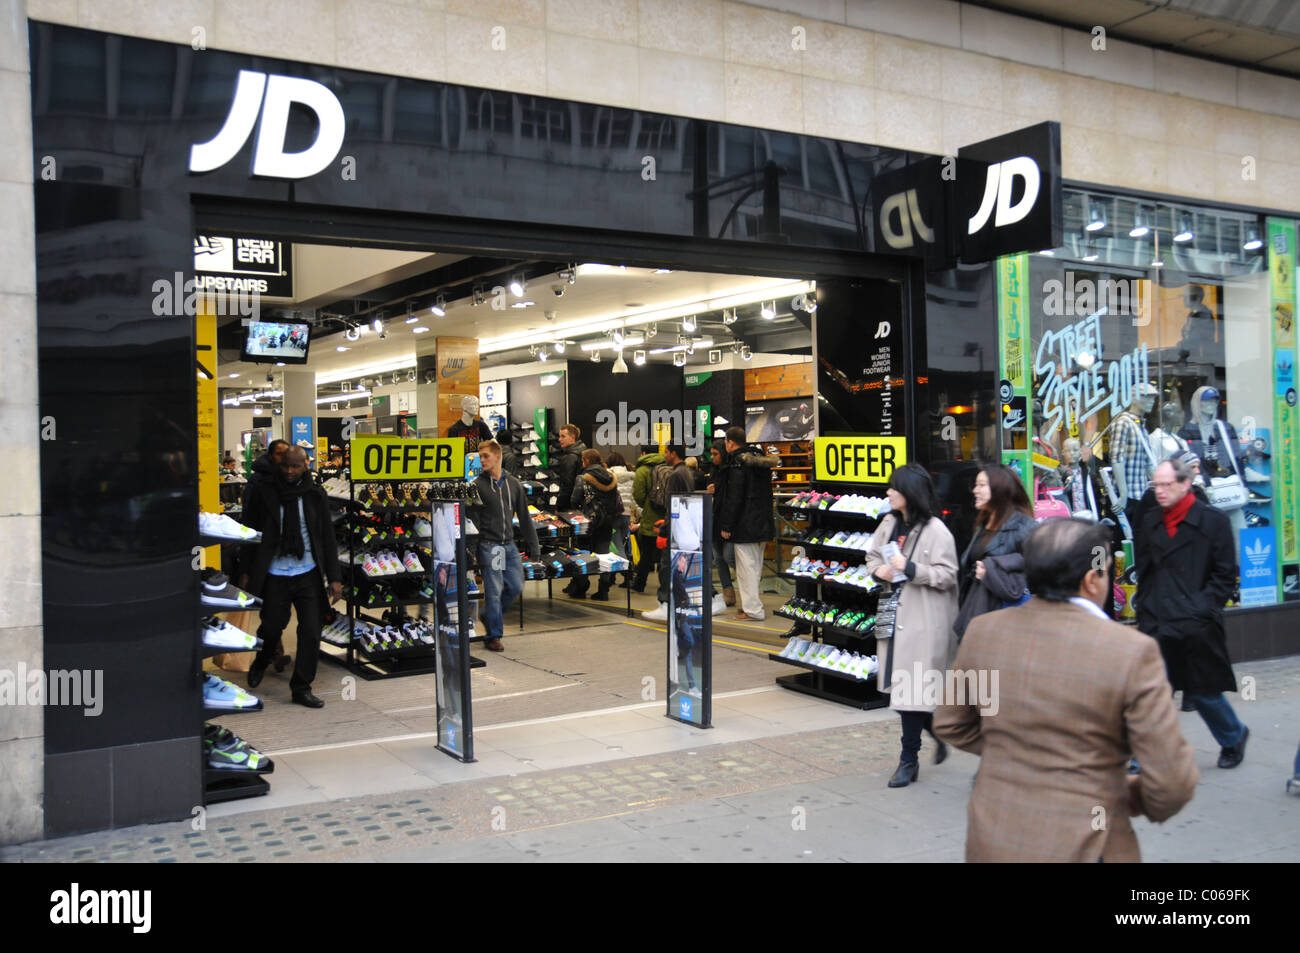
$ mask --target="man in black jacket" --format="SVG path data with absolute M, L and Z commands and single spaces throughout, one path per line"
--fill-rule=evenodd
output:
M 580 438 L 581 432 L 579 426 L 569 423 L 560 428 L 558 438 L 562 451 L 552 463 L 555 479 L 559 489 L 554 498 L 556 510 L 561 510 L 570 506 L 578 475 L 583 470 L 582 455 L 587 448 Z M 565 594 L 575 596 L 580 592 L 576 578 L 570 580 L 563 590 Z
M 734 618 L 739 621 L 761 620 L 767 617 L 759 593 L 766 542 L 775 536 L 771 479 L 771 465 L 763 465 L 774 459 L 757 453 L 746 446 L 745 433 L 741 427 L 735 426 L 728 429 L 725 436 L 729 464 L 725 471 L 726 488 L 717 528 L 719 537 L 734 544 L 737 594 L 741 609 Z
M 315 709 L 324 705 L 311 691 L 318 663 L 322 613 L 326 607 L 325 584 L 328 579 L 330 603 L 342 596 L 342 577 L 328 499 L 307 473 L 307 456 L 303 448 L 287 447 L 274 479 L 264 479 L 253 489 L 241 515 L 245 524 L 262 532 L 262 540 L 248 564 L 248 590 L 264 599 L 258 635 L 264 642 L 247 675 L 250 689 L 260 683 L 289 620 L 291 608 L 296 609 L 298 621 L 298 649 L 290 685 L 293 702 Z
M 281 462 L 290 445 L 286 440 L 277 439 L 272 441 L 265 452 L 253 461 L 241 503 L 242 508 L 247 508 L 250 497 L 261 483 L 269 481 L 274 482 Z
M 1147 511 L 1135 536 L 1135 563 L 1138 585 L 1135 601 L 1139 629 L 1158 639 L 1172 687 L 1183 690 L 1221 747 L 1218 767 L 1234 768 L 1242 761 L 1249 730 L 1242 724 L 1222 692 L 1238 690 L 1225 643 L 1222 611 L 1236 584 L 1237 569 L 1232 528 L 1228 518 L 1192 495 L 1192 469 L 1180 460 L 1160 462 L 1152 476 L 1158 507 Z
M 493 439 L 478 445 L 483 468 L 474 485 L 482 502 L 468 507 L 469 515 L 477 527 L 479 538 L 477 560 L 484 582 L 483 619 L 485 630 L 485 647 L 491 651 L 503 651 L 502 637 L 505 613 L 522 592 L 523 568 L 521 556 L 515 544 L 512 518 L 517 518 L 531 560 L 540 559 L 540 548 L 535 525 L 529 513 L 526 493 L 519 480 L 503 471 L 500 445 Z

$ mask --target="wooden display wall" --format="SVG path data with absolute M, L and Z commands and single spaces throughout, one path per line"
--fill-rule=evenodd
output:
M 815 394 L 814 367 L 813 362 L 802 362 L 797 364 L 779 365 L 744 370 L 745 401 L 772 400 L 782 398 L 809 397 Z

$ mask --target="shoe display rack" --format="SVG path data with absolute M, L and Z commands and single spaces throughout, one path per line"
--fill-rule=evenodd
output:
M 337 508 L 335 518 L 339 542 L 346 612 L 327 614 L 322 632 L 321 655 L 368 680 L 434 673 L 437 666 L 433 628 L 426 619 L 436 598 L 433 573 L 433 504 L 442 501 L 478 502 L 477 491 L 466 481 L 408 482 L 385 480 L 361 480 L 338 477 L 323 486 Z M 470 600 L 482 599 L 481 590 L 468 594 Z M 471 659 L 472 668 L 486 664 L 481 659 Z
M 874 623 L 880 585 L 862 574 L 868 538 L 889 508 L 882 501 L 884 486 L 836 483 L 815 484 L 779 506 L 784 516 L 805 527 L 797 534 L 794 555 L 781 576 L 794 582 L 795 594 L 777 613 L 794 620 L 785 649 L 768 655 L 769 659 L 805 670 L 775 679 L 781 687 L 866 710 L 888 706 L 890 696 L 877 690 L 872 659 L 877 653 Z M 837 665 L 835 653 L 848 657 Z
M 201 663 L 199 667 L 204 722 L 200 746 L 205 805 L 269 794 L 270 785 L 264 776 L 274 771 L 274 763 L 215 720 L 228 716 L 264 711 L 263 702 L 215 675 L 203 672 Z M 261 600 L 232 586 L 224 575 L 212 569 L 200 570 L 198 617 L 199 659 L 223 654 L 261 649 L 261 641 L 231 626 L 219 617 L 226 611 L 247 611 L 261 606 Z M 206 514 L 200 522 L 199 543 L 204 546 L 259 542 L 261 535 L 245 530 L 237 539 L 232 535 L 209 535 L 222 530 L 219 523 Z M 208 692 L 208 685 L 221 682 L 220 691 Z M 231 520 L 231 530 L 237 532 Z

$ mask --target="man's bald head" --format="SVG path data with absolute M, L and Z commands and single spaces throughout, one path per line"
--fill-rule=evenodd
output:
M 307 468 L 308 462 L 308 456 L 303 448 L 291 445 L 285 452 L 279 464 L 279 469 L 285 480 L 291 484 L 297 484 L 302 478 Z

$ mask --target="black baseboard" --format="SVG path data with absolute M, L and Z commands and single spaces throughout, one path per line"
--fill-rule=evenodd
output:
M 1279 605 L 1253 608 L 1230 609 L 1225 612 L 1225 630 L 1227 647 L 1231 660 L 1235 663 L 1300 654 L 1300 603 L 1284 603 Z

